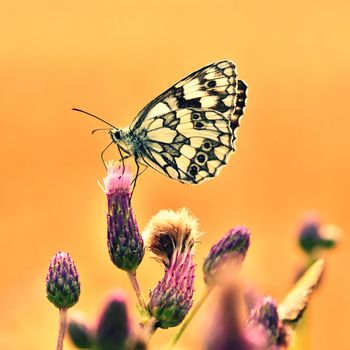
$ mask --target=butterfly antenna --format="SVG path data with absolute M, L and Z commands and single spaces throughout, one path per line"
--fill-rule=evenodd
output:
M 71 109 L 74 111 L 76 111 L 86 114 L 95 118 L 101 121 L 115 129 L 117 129 L 117 127 L 116 127 L 103 119 L 97 116 L 83 110 L 75 108 Z
M 93 134 L 98 131 L 102 131 L 111 130 L 111 128 L 99 128 L 92 130 L 91 134 L 92 133 Z

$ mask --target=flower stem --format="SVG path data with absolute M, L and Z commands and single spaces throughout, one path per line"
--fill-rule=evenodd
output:
M 180 338 L 198 311 L 209 295 L 212 289 L 208 287 L 206 287 L 195 306 L 193 308 L 188 316 L 182 324 L 180 328 L 173 338 L 169 344 L 168 343 L 167 350 L 168 350 L 172 349 Z
M 135 270 L 134 272 L 128 271 L 127 273 L 131 284 L 134 290 L 137 297 L 138 303 L 141 310 L 142 314 L 149 316 L 149 312 L 147 307 L 141 290 L 137 279 L 136 272 Z
M 67 309 L 65 308 L 60 308 L 59 311 L 59 325 L 58 336 L 57 341 L 56 350 L 62 350 L 63 348 L 63 343 L 67 327 Z

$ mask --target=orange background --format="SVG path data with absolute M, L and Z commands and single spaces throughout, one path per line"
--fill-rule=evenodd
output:
M 127 125 L 144 105 L 172 84 L 192 71 L 216 60 L 230 58 L 237 64 L 239 77 L 247 82 L 249 89 L 248 106 L 238 134 L 237 151 L 218 178 L 198 186 L 185 186 L 149 169 L 141 178 L 134 196 L 134 205 L 141 229 L 159 209 L 187 206 L 199 219 L 204 233 L 198 249 L 198 267 L 212 244 L 233 224 L 246 224 L 252 231 L 252 244 L 241 274 L 264 292 L 280 299 L 289 288 L 295 268 L 304 261 L 296 245 L 295 233 L 298 221 L 306 210 L 317 209 L 326 223 L 334 223 L 341 227 L 344 233 L 339 248 L 328 255 L 328 270 L 323 286 L 313 301 L 310 336 L 311 349 L 349 349 L 350 282 L 348 273 L 350 250 L 347 234 L 349 230 L 350 129 L 348 86 L 350 76 L 349 5 L 347 1 L 175 1 L 41 1 L 2 1 L 0 18 L 1 134 L 1 215 L 0 349 L 51 349 L 55 347 L 57 328 L 57 310 L 46 300 L 44 282 L 49 259 L 57 250 L 71 253 L 80 272 L 82 291 L 80 302 L 71 311 L 82 310 L 93 319 L 107 291 L 117 287 L 127 290 L 134 301 L 126 276 L 111 264 L 106 247 L 105 198 L 96 181 L 105 175 L 98 155 L 110 139 L 103 132 L 92 137 L 89 132 L 103 124 L 70 110 L 73 106 L 83 108 L 121 126 Z M 140 280 L 145 293 L 162 277 L 161 268 L 147 255 L 140 269 Z M 202 335 L 199 320 L 208 316 L 202 311 L 181 342 L 192 350 Z M 153 340 L 154 348 L 161 349 L 174 330 L 158 331 Z M 202 286 L 200 270 L 195 287 L 198 293 Z M 116 151 L 111 149 L 107 158 L 117 157 Z M 74 349 L 68 341 L 65 349 Z

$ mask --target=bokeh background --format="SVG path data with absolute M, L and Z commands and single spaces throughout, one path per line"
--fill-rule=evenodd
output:
M 339 225 L 343 231 L 341 244 L 327 256 L 327 273 L 322 287 L 312 302 L 310 338 L 311 349 L 349 349 L 350 280 L 348 272 L 350 249 L 347 233 L 350 229 L 349 211 L 350 145 L 349 95 L 350 61 L 348 2 L 339 0 L 281 1 L 131 1 L 3 1 L 0 14 L 0 77 L 1 176 L 0 227 L 1 240 L 0 317 L 0 349 L 27 349 L 46 350 L 55 348 L 57 329 L 57 310 L 46 300 L 44 282 L 49 259 L 57 250 L 71 253 L 80 272 L 82 285 L 81 300 L 73 309 L 84 311 L 92 321 L 108 291 L 119 287 L 130 293 L 131 309 L 135 300 L 125 275 L 111 264 L 106 248 L 105 197 L 97 183 L 105 174 L 98 155 L 110 139 L 104 132 L 91 137 L 90 130 L 104 125 L 95 120 L 71 111 L 72 106 L 83 108 L 121 126 L 127 125 L 144 105 L 179 79 L 204 65 L 227 57 L 237 64 L 239 77 L 247 82 L 249 89 L 248 105 L 238 133 L 237 151 L 219 177 L 197 187 L 180 184 L 149 169 L 140 179 L 133 200 L 141 229 L 159 209 L 187 206 L 199 219 L 204 233 L 197 257 L 198 267 L 211 246 L 233 224 L 246 224 L 252 231 L 252 245 L 240 275 L 263 292 L 280 299 L 290 287 L 296 268 L 304 263 L 296 243 L 296 229 L 302 215 L 309 210 L 318 210 L 324 222 Z M 144 291 L 150 290 L 162 276 L 162 269 L 147 255 L 140 269 L 140 280 Z M 188 349 L 195 349 L 203 337 L 199 319 L 211 318 L 208 309 L 203 309 L 180 343 Z M 174 330 L 158 331 L 153 340 L 153 349 L 161 349 Z M 197 293 L 202 287 L 200 270 L 196 287 Z M 116 151 L 111 149 L 107 158 L 117 157 Z M 67 340 L 66 349 L 74 349 Z

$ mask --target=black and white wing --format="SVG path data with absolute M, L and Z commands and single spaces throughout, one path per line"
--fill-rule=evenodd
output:
M 235 131 L 239 125 L 239 118 L 243 115 L 246 97 L 246 86 L 243 81 L 237 80 L 234 62 L 225 60 L 208 65 L 191 74 L 174 85 L 148 104 L 136 117 L 129 128 L 136 160 L 172 178 L 182 182 L 196 184 L 210 178 L 215 177 L 227 162 L 230 155 L 234 150 Z
M 142 139 L 142 143 L 138 145 L 137 151 L 135 155 L 137 161 L 156 170 L 161 173 L 185 183 L 196 184 L 216 176 L 227 162 L 229 157 L 233 150 L 232 143 L 232 131 L 229 125 L 229 121 L 221 114 L 213 110 L 207 110 L 192 108 L 185 108 L 152 117 L 147 119 L 142 126 L 133 133 L 138 140 Z
M 224 117 L 230 121 L 230 126 L 233 132 L 233 140 L 236 138 L 234 132 L 239 125 L 239 118 L 243 115 L 245 106 L 247 87 L 243 81 L 237 79 L 236 68 L 234 62 L 227 60 L 223 60 L 208 65 L 192 73 L 161 94 L 141 110 L 130 126 L 130 130 L 134 130 L 140 128 L 145 121 L 172 111 L 187 108 L 194 108 L 208 110 L 212 110 L 221 113 Z

